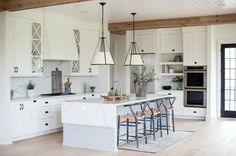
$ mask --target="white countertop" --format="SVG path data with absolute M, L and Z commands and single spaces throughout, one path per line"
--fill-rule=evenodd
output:
M 132 104 L 136 103 L 140 103 L 150 101 L 155 100 L 160 98 L 171 97 L 171 95 L 161 94 L 148 94 L 147 97 L 131 97 L 128 99 L 117 101 L 104 101 L 104 99 L 102 98 L 91 98 L 79 100 L 67 100 L 66 102 L 78 103 L 95 104 L 113 105 L 119 106 Z

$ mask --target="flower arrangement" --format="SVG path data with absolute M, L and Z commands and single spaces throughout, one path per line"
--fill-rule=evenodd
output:
M 136 94 L 136 96 L 144 96 L 146 95 L 147 85 L 150 81 L 151 82 L 155 80 L 155 75 L 154 70 L 150 71 L 148 71 L 146 66 L 142 66 L 141 68 L 135 67 L 134 66 L 134 70 L 131 73 L 133 77 Z

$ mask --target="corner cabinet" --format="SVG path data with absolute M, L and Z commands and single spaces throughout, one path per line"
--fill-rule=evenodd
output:
M 42 75 L 43 70 L 42 63 L 42 27 L 40 22 L 34 21 L 28 19 L 17 17 L 10 16 L 10 27 L 12 31 L 10 32 L 11 46 L 11 75 L 12 77 L 33 76 L 38 76 Z
M 184 65 L 187 66 L 200 66 L 207 65 L 207 31 L 205 26 L 200 26 L 198 27 L 187 27 L 183 28 L 183 42 L 184 60 Z
M 98 75 L 98 66 L 94 65 L 91 65 L 90 62 L 92 59 L 94 52 L 95 49 L 97 45 L 99 37 L 98 32 L 94 31 L 96 30 L 78 29 L 74 29 L 75 43 L 78 53 L 78 60 L 74 61 L 72 61 L 72 76 L 94 76 Z

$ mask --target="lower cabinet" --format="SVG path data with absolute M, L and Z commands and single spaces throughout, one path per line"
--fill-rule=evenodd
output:
M 51 98 L 40 99 L 34 100 L 30 100 L 15 102 L 11 102 L 11 123 L 12 137 L 13 141 L 21 140 L 23 139 L 32 137 L 53 132 L 60 130 L 63 126 L 61 120 L 61 106 L 62 102 L 70 99 L 97 98 L 101 96 L 97 94 L 87 94 L 89 95 L 81 96 L 76 96 L 61 98 L 49 99 Z
M 11 113 L 12 115 L 11 120 L 11 124 L 12 128 L 11 129 L 12 137 L 17 138 L 15 137 L 24 136 L 28 134 L 31 133 L 32 129 L 31 118 L 32 114 L 31 110 L 32 106 L 32 102 L 25 101 L 23 102 L 13 102 L 11 105 Z
M 170 95 L 172 95 L 176 97 L 176 101 L 175 101 L 173 106 L 174 108 L 174 112 L 176 117 L 179 118 L 195 118 L 204 119 L 206 115 L 206 108 L 202 108 L 188 107 L 184 107 L 184 92 L 181 90 L 164 90 L 156 92 L 159 94 Z

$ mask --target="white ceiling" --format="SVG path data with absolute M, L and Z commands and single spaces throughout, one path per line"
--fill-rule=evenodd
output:
M 57 6 L 43 8 L 44 10 L 58 13 L 90 20 L 96 21 L 100 21 L 101 13 L 101 8 L 99 4 L 102 1 L 108 3 L 105 6 L 105 19 L 110 22 L 116 22 L 131 21 L 132 19 L 130 12 L 137 12 L 136 19 L 137 21 L 141 20 L 162 19 L 172 18 L 187 17 L 195 16 L 216 15 L 223 14 L 236 13 L 236 0 L 93 0 L 87 2 L 75 3 Z

